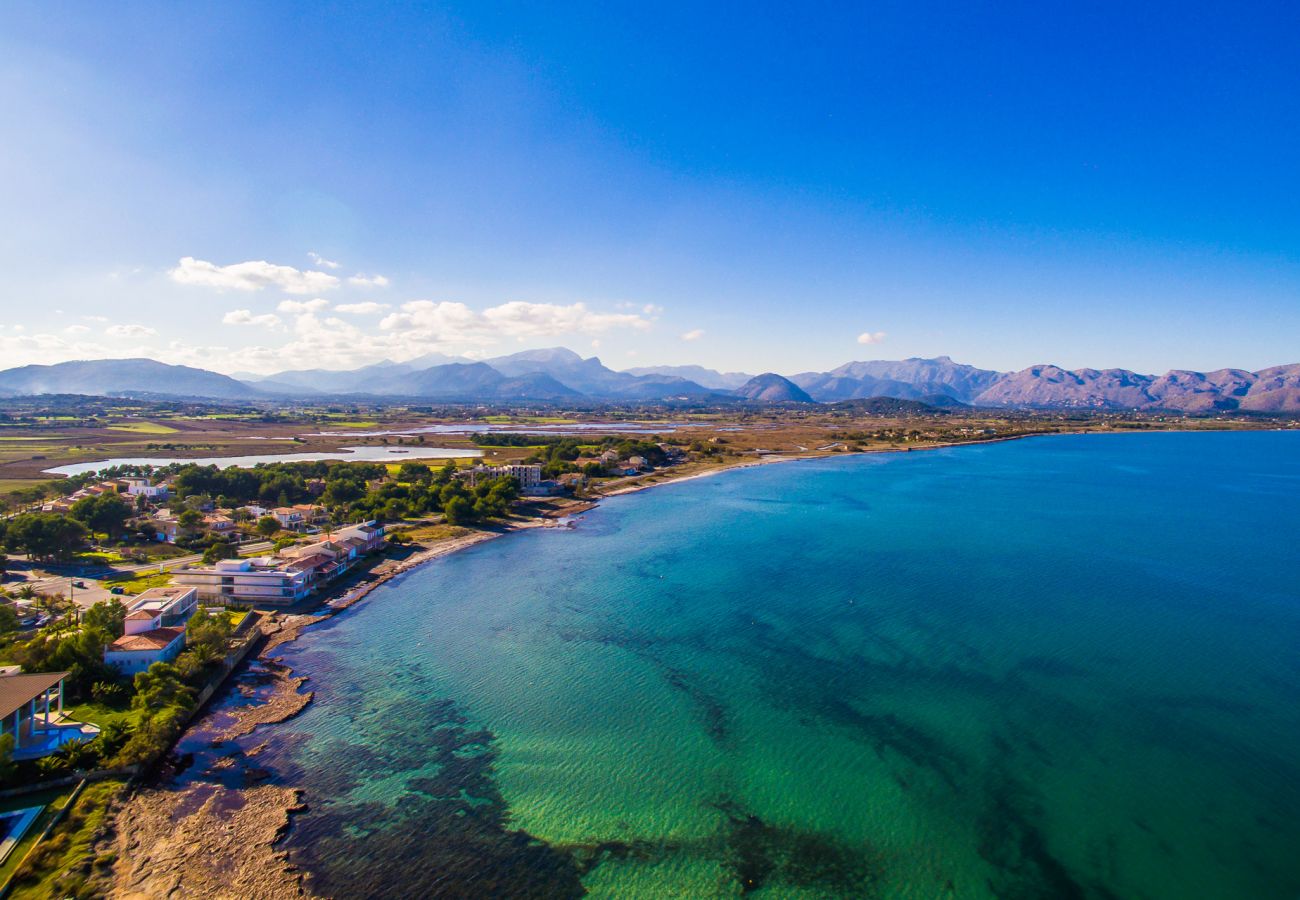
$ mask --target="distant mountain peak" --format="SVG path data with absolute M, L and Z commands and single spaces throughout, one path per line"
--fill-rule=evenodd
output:
M 736 391 L 736 395 L 752 401 L 770 403 L 814 403 L 813 398 L 792 381 L 778 374 L 769 372 L 753 377 Z

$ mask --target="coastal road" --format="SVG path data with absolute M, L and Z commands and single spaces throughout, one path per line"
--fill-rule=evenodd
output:
M 26 583 L 39 593 L 66 597 L 70 594 L 77 605 L 86 608 L 111 596 L 110 585 L 97 578 L 88 575 L 74 574 L 78 571 L 91 571 L 100 572 L 109 567 L 93 566 L 78 567 L 70 566 L 65 569 L 70 574 L 48 575 L 28 579 Z M 111 567 L 111 574 L 131 573 L 136 574 L 162 573 L 201 562 L 202 554 L 191 554 L 148 563 L 116 565 Z M 238 548 L 242 556 L 272 549 L 272 543 L 267 541 L 245 543 Z M 85 588 L 73 587 L 73 581 L 83 583 Z M 11 590 L 18 586 L 11 584 L 6 586 Z

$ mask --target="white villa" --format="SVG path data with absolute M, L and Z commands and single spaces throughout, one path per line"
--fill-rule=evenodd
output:
M 192 587 L 161 587 L 147 590 L 138 596 L 129 606 L 125 621 L 125 633 L 105 649 L 104 661 L 124 674 L 131 675 L 146 670 L 155 662 L 168 662 L 176 658 L 185 647 L 185 624 L 197 606 L 198 592 Z

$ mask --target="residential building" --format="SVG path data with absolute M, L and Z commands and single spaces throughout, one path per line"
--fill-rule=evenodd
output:
M 237 602 L 268 605 L 288 605 L 306 597 L 312 588 L 313 582 L 306 571 L 290 567 L 286 561 L 275 557 L 222 560 L 210 566 L 193 567 L 177 570 L 174 574 L 174 581 L 181 585 L 196 588 L 201 601 L 223 603 Z
M 165 484 L 154 485 L 149 478 L 132 478 L 123 479 L 127 494 L 137 497 L 143 497 L 147 500 L 156 501 L 166 498 L 169 492 Z
M 306 525 L 302 511 L 294 507 L 278 507 L 270 511 L 270 514 L 276 518 L 282 528 L 286 530 L 299 531 Z
M 538 487 L 542 480 L 542 466 L 534 464 L 525 465 L 521 464 L 495 466 L 475 466 L 469 469 L 464 473 L 471 487 L 477 486 L 480 480 L 496 478 L 504 476 L 514 477 L 519 484 L 521 493 L 528 494 Z
M 175 659 L 185 647 L 185 627 L 169 626 L 153 628 L 133 633 L 129 632 L 118 638 L 104 649 L 104 662 L 126 675 L 133 675 L 146 670 L 156 662 L 169 662 Z
M 10 734 L 14 737 L 13 759 L 29 759 L 50 754 L 69 741 L 91 739 L 99 732 L 97 727 L 69 719 L 63 712 L 63 683 L 69 672 L 56 672 L 0 675 L 0 734 Z
M 346 526 L 333 532 L 334 537 L 339 541 L 345 543 L 355 539 L 360 542 L 361 548 L 357 554 L 371 553 L 383 547 L 386 533 L 386 527 L 371 521 L 356 525 Z
M 149 627 L 159 627 L 183 624 L 193 614 L 198 604 L 198 592 L 194 587 L 178 586 L 167 586 L 148 589 L 135 597 L 127 606 L 127 618 L 129 622 L 132 617 L 146 616 L 156 623 Z M 128 626 L 127 633 L 132 633 Z
M 197 608 L 198 594 L 194 587 L 170 586 L 149 589 L 143 592 L 130 603 L 124 622 L 124 634 L 107 647 L 104 654 L 105 662 L 124 674 L 131 675 L 146 670 L 155 662 L 168 662 L 176 658 L 185 647 L 184 624 Z
M 328 523 L 329 519 L 329 513 L 327 507 L 311 504 L 294 504 L 292 508 L 300 513 L 303 523 L 312 526 L 317 526 Z
M 227 535 L 233 532 L 235 528 L 235 524 L 233 519 L 219 513 L 215 513 L 204 516 L 203 521 L 203 525 L 205 529 L 214 534 L 221 535 Z

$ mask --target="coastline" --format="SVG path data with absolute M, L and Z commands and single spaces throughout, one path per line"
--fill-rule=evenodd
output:
M 266 777 L 256 766 L 256 756 L 272 742 L 273 736 L 247 752 L 224 744 L 255 732 L 259 726 L 279 724 L 301 713 L 313 700 L 312 692 L 301 690 L 311 676 L 297 676 L 275 651 L 298 638 L 310 627 L 358 604 L 378 587 L 425 564 L 495 538 L 538 527 L 565 527 L 553 519 L 540 518 L 515 522 L 491 531 L 476 531 L 424 547 L 403 559 L 383 559 L 370 573 L 372 577 L 307 612 L 273 615 L 265 624 L 266 642 L 255 659 L 268 675 L 267 688 L 255 705 L 212 709 L 190 727 L 180 741 L 202 735 L 218 756 L 202 778 L 181 782 L 181 772 L 168 772 L 155 784 L 137 789 L 116 816 L 116 833 L 110 832 L 111 848 L 119 854 L 109 897 L 161 896 L 178 889 L 206 896 L 312 896 L 301 873 L 276 845 L 291 826 L 294 813 L 304 808 L 300 789 L 258 782 Z M 700 479 L 729 471 L 785 462 L 843 458 L 870 453 L 899 453 L 1011 441 L 1043 434 L 1027 434 L 919 447 L 800 455 L 771 455 L 657 480 L 626 485 L 596 496 L 571 515 L 580 515 L 604 498 L 636 493 L 658 486 Z M 220 841 L 216 853 L 198 854 L 180 851 L 176 842 L 182 834 L 193 837 L 216 832 L 234 838 Z M 228 702 L 237 685 L 230 683 L 216 699 Z

